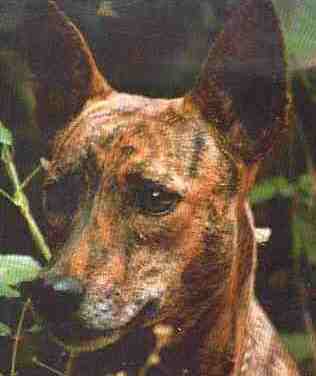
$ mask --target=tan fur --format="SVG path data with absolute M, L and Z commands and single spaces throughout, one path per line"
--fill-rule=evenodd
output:
M 299 375 L 296 367 L 282 347 L 274 330 L 254 298 L 256 251 L 253 220 L 247 201 L 247 194 L 253 185 L 260 160 L 270 149 L 273 141 L 287 126 L 287 88 L 282 37 L 272 4 L 267 0 L 245 0 L 219 36 L 211 51 L 195 88 L 183 98 L 165 100 L 119 93 L 112 89 L 100 75 L 87 45 L 80 33 L 58 9 L 53 1 L 48 1 L 44 16 L 25 24 L 26 49 L 31 68 L 38 74 L 38 118 L 49 139 L 51 158 L 43 188 L 48 221 L 50 242 L 56 253 L 54 264 L 44 273 L 33 297 L 34 306 L 53 324 L 48 326 L 56 340 L 75 352 L 95 350 L 114 343 L 133 347 L 132 335 L 150 331 L 157 324 L 170 325 L 175 329 L 168 345 L 161 353 L 161 367 L 171 375 Z M 70 292 L 78 297 L 76 308 L 55 322 L 50 307 L 58 308 L 56 282 L 69 280 L 82 287 Z M 104 353 L 115 359 L 117 353 L 111 348 L 104 348 Z M 34 43 L 36 32 L 43 25 L 40 43 Z M 132 375 L 135 370 L 128 362 L 124 371 Z M 50 67 L 51 55 L 63 57 L 53 61 Z M 121 363 L 118 359 L 116 372 L 120 370 Z M 53 101 L 50 92 L 57 96 Z

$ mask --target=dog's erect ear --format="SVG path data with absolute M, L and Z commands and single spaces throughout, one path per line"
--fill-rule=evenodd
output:
M 46 133 L 51 134 L 63 126 L 79 113 L 86 101 L 91 98 L 105 96 L 112 90 L 98 70 L 90 50 L 82 35 L 72 22 L 58 9 L 55 1 L 29 1 L 27 4 L 25 20 L 21 32 L 21 37 L 26 58 L 35 77 L 35 89 L 37 101 L 37 118 L 40 126 Z
M 270 0 L 244 0 L 241 5 L 227 22 L 213 45 L 196 86 L 185 98 L 186 108 L 198 108 L 204 118 L 215 125 L 225 134 L 229 141 L 246 162 L 251 162 L 260 158 L 268 151 L 281 129 L 286 126 L 287 118 L 286 68 L 283 41 L 279 22 L 273 6 Z

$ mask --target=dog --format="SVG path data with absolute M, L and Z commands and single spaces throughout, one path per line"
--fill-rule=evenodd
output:
M 136 339 L 160 325 L 170 329 L 167 343 L 160 353 L 160 363 L 153 368 L 152 375 L 283 375 L 299 375 L 297 367 L 282 345 L 275 330 L 255 298 L 254 291 L 256 264 L 255 227 L 246 196 L 253 185 L 261 161 L 271 150 L 272 146 L 288 128 L 289 101 L 283 40 L 278 19 L 271 0 L 244 0 L 227 21 L 212 46 L 195 86 L 183 98 L 167 99 L 150 98 L 118 92 L 112 88 L 100 72 L 86 41 L 80 32 L 52 0 L 41 4 L 41 12 L 34 11 L 24 24 L 24 47 L 29 65 L 36 78 L 37 119 L 49 149 L 49 162 L 45 164 L 45 177 L 43 185 L 43 200 L 48 226 L 48 240 L 54 251 L 53 262 L 29 288 L 35 310 L 43 317 L 53 338 L 67 349 L 76 353 L 100 350 L 117 364 L 116 372 L 122 370 L 128 375 L 136 374 L 135 364 L 122 364 L 114 350 L 115 346 Z M 125 350 L 134 353 L 130 344 Z

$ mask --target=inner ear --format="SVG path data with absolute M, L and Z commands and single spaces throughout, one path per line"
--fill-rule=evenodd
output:
M 224 26 L 223 30 L 219 35 L 210 51 L 196 86 L 186 98 L 186 103 L 189 102 L 198 108 L 203 117 L 209 122 L 216 125 L 221 132 L 225 135 L 236 150 L 246 161 L 251 161 L 261 158 L 270 148 L 281 129 L 287 125 L 287 98 L 286 69 L 283 40 L 278 17 L 270 0 L 243 0 L 240 6 Z
M 24 23 L 19 35 L 22 42 L 22 50 L 34 76 L 34 88 L 37 101 L 36 112 L 38 125 L 44 130 L 45 134 L 52 135 L 59 129 L 63 127 L 81 111 L 86 101 L 92 98 L 104 97 L 112 90 L 100 73 L 87 43 L 83 36 L 77 28 L 57 6 L 55 2 L 50 0 L 28 0 L 26 4 Z

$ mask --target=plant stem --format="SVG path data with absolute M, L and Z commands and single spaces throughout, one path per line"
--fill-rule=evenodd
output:
M 26 221 L 36 246 L 43 256 L 48 263 L 51 257 L 51 253 L 41 232 L 31 213 L 29 203 L 27 198 L 24 193 L 22 189 L 28 184 L 31 179 L 38 171 L 37 169 L 27 178 L 25 180 L 23 184 L 21 184 L 19 178 L 11 153 L 10 148 L 3 145 L 2 158 L 6 172 L 13 186 L 14 192 L 13 197 L 4 194 L 4 192 L 1 192 L 5 197 L 15 204 Z
M 22 183 L 20 189 L 23 190 L 27 187 L 31 180 L 41 171 L 42 167 L 43 166 L 39 165 L 32 171 L 30 175 L 28 175 Z
M 16 376 L 16 370 L 15 368 L 16 364 L 16 360 L 18 348 L 19 339 L 21 338 L 22 329 L 25 315 L 26 311 L 27 311 L 31 304 L 31 301 L 28 299 L 24 305 L 20 316 L 16 333 L 14 340 L 12 356 L 10 376 Z
M 70 352 L 68 362 L 67 360 L 66 366 L 65 373 L 64 371 L 65 376 L 72 376 L 73 374 L 75 363 L 76 357 L 77 359 L 77 354 L 75 354 L 72 352 Z
M 40 361 L 35 357 L 31 360 L 33 360 L 33 363 L 40 367 L 44 368 L 50 371 L 54 374 L 60 376 L 65 376 L 65 374 L 47 365 Z
M 14 199 L 10 196 L 7 192 L 0 188 L 0 195 L 2 195 L 4 197 L 10 202 L 15 205 Z
M 19 206 L 19 209 L 21 213 L 24 217 L 27 223 L 37 248 L 40 250 L 42 256 L 44 257 L 47 262 L 51 259 L 51 255 L 50 251 L 42 234 L 30 211 L 28 201 L 25 201 L 25 197 L 23 194 L 23 205 Z

